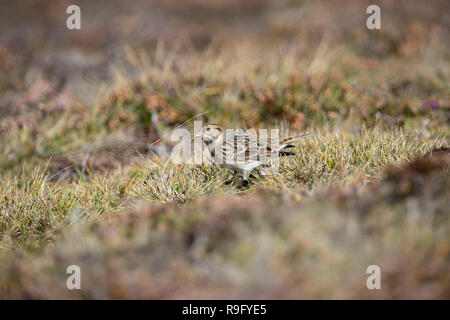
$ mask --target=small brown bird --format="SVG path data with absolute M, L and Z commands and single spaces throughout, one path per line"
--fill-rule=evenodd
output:
M 259 166 L 266 164 L 270 161 L 281 156 L 289 156 L 296 154 L 293 152 L 287 152 L 282 150 L 294 147 L 293 143 L 304 138 L 313 136 L 316 134 L 305 134 L 296 136 L 292 136 L 281 139 L 274 139 L 263 137 L 240 130 L 228 130 L 224 132 L 221 127 L 215 124 L 209 124 L 204 126 L 196 136 L 202 136 L 203 141 L 207 147 L 213 161 L 217 164 L 235 170 L 240 170 L 243 174 L 243 180 L 245 184 L 248 183 L 250 173 Z

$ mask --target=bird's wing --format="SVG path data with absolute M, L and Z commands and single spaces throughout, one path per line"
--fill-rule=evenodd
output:
M 278 155 L 277 150 L 273 150 L 267 143 L 267 139 L 261 139 L 256 135 L 241 133 L 237 133 L 232 135 L 228 135 L 223 146 L 223 150 L 224 154 L 227 153 L 227 160 L 230 156 L 232 154 L 234 158 L 239 162 L 258 161 L 262 161 L 268 158 Z
M 293 136 L 289 136 L 281 139 L 279 138 L 274 138 L 270 137 L 260 136 L 246 132 L 237 132 L 233 135 L 237 136 L 248 137 L 252 139 L 257 141 L 259 146 L 268 146 L 274 150 L 281 150 L 285 148 L 293 147 L 293 143 L 304 138 L 315 136 L 317 134 L 305 134 Z
M 262 161 L 264 162 L 280 155 L 280 151 L 286 148 L 294 147 L 293 143 L 307 137 L 315 136 L 315 134 L 304 134 L 295 136 L 291 136 L 281 139 L 272 138 L 259 136 L 255 134 L 249 133 L 242 130 L 238 130 L 231 133 L 226 134 L 224 143 L 221 146 L 220 154 L 228 161 L 246 162 L 253 161 Z

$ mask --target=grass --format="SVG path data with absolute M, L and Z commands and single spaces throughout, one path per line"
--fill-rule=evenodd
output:
M 427 143 L 417 134 L 408 136 L 400 131 L 379 132 L 379 129 L 364 129 L 358 134 L 351 134 L 343 132 L 318 131 L 318 137 L 305 142 L 299 147 L 297 156 L 286 159 L 282 159 L 279 172 L 268 176 L 262 176 L 257 173 L 248 190 L 243 191 L 225 183 L 233 173 L 215 166 L 173 165 L 166 162 L 160 163 L 141 159 L 141 166 L 136 165 L 123 168 L 113 174 L 92 173 L 86 177 L 81 168 L 75 172 L 79 177 L 71 182 L 52 181 L 46 171 L 46 167 L 34 169 L 30 174 L 23 173 L 5 179 L 0 192 L 2 200 L 1 207 L 4 217 L 2 225 L 3 245 L 11 241 L 20 244 L 22 240 L 49 240 L 45 234 L 53 235 L 55 225 L 68 223 L 73 212 L 78 211 L 85 216 L 96 216 L 109 211 L 121 211 L 125 202 L 134 200 L 147 199 L 160 203 L 185 203 L 203 195 L 228 193 L 237 194 L 250 192 L 254 189 L 260 187 L 285 190 L 306 190 L 314 192 L 331 184 L 342 186 L 369 182 L 376 179 L 384 167 L 392 163 L 407 161 L 418 155 L 422 155 L 434 148 L 440 147 L 443 143 L 442 138 L 433 139 Z
M 435 22 L 433 32 L 426 37 L 422 33 L 427 22 L 406 17 L 402 25 L 403 38 L 392 24 L 378 34 L 354 34 L 344 29 L 318 38 L 306 21 L 298 25 L 274 26 L 269 40 L 256 37 L 249 41 L 229 40 L 212 42 L 199 49 L 181 42 L 170 46 L 161 39 L 155 48 L 125 47 L 122 55 L 109 64 L 108 80 L 91 80 L 93 99 L 66 95 L 53 100 L 44 99 L 50 80 L 37 77 L 0 121 L 0 298 L 414 298 L 448 298 L 449 222 L 448 218 L 450 69 L 445 30 L 440 21 Z M 295 149 L 298 155 L 281 160 L 279 172 L 268 176 L 257 170 L 246 189 L 230 184 L 231 171 L 212 165 L 176 165 L 166 155 L 175 144 L 169 138 L 171 130 L 197 115 L 196 120 L 218 123 L 225 127 L 281 128 L 284 133 L 315 132 L 316 137 L 303 140 Z M 67 290 L 65 268 L 74 263 L 82 268 L 82 291 Z M 373 263 L 382 269 L 382 291 L 366 289 L 366 268 Z M 19 69 L 8 81 L 0 73 L 0 94 L 19 84 Z M 397 49 L 385 49 L 396 38 Z M 304 9 L 317 9 L 311 1 Z M 423 14 L 438 17 L 437 10 Z M 184 125 L 192 131 L 192 120 Z M 77 77 L 72 84 L 81 86 Z M 0 54 L 8 55 L 8 46 Z

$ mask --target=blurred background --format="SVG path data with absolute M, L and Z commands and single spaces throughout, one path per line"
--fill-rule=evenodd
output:
M 187 51 L 247 43 L 256 51 L 292 41 L 303 53 L 314 52 L 325 36 L 329 48 L 341 45 L 353 48 L 359 57 L 380 59 L 395 58 L 407 59 L 427 52 L 427 46 L 437 47 L 449 54 L 450 3 L 444 0 L 358 1 L 242 0 L 204 0 L 102 1 L 75 1 L 81 8 L 82 30 L 69 31 L 66 27 L 66 7 L 74 1 L 21 0 L 4 2 L 0 12 L 0 111 L 2 117 L 19 116 L 34 110 L 38 103 L 45 103 L 49 109 L 61 107 L 73 94 L 78 99 L 92 99 L 98 86 L 98 80 L 108 80 L 110 65 L 124 53 L 123 47 L 128 46 L 154 50 L 161 41 L 172 50 Z M 382 29 L 375 31 L 368 30 L 365 26 L 367 16 L 366 9 L 369 4 L 379 4 L 382 14 Z

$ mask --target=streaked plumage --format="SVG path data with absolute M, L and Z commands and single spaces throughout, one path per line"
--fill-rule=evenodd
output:
M 270 161 L 282 156 L 286 156 L 295 155 L 295 153 L 282 150 L 294 147 L 293 143 L 303 138 L 313 136 L 313 134 L 305 134 L 297 136 L 292 136 L 281 139 L 276 139 L 258 136 L 254 134 L 240 130 L 232 130 L 225 132 L 217 125 L 213 124 L 208 124 L 202 128 L 201 132 L 197 133 L 202 135 L 202 140 L 207 146 L 212 159 L 215 163 L 232 169 L 242 171 L 244 181 L 248 181 L 250 173 L 259 166 L 266 164 Z

